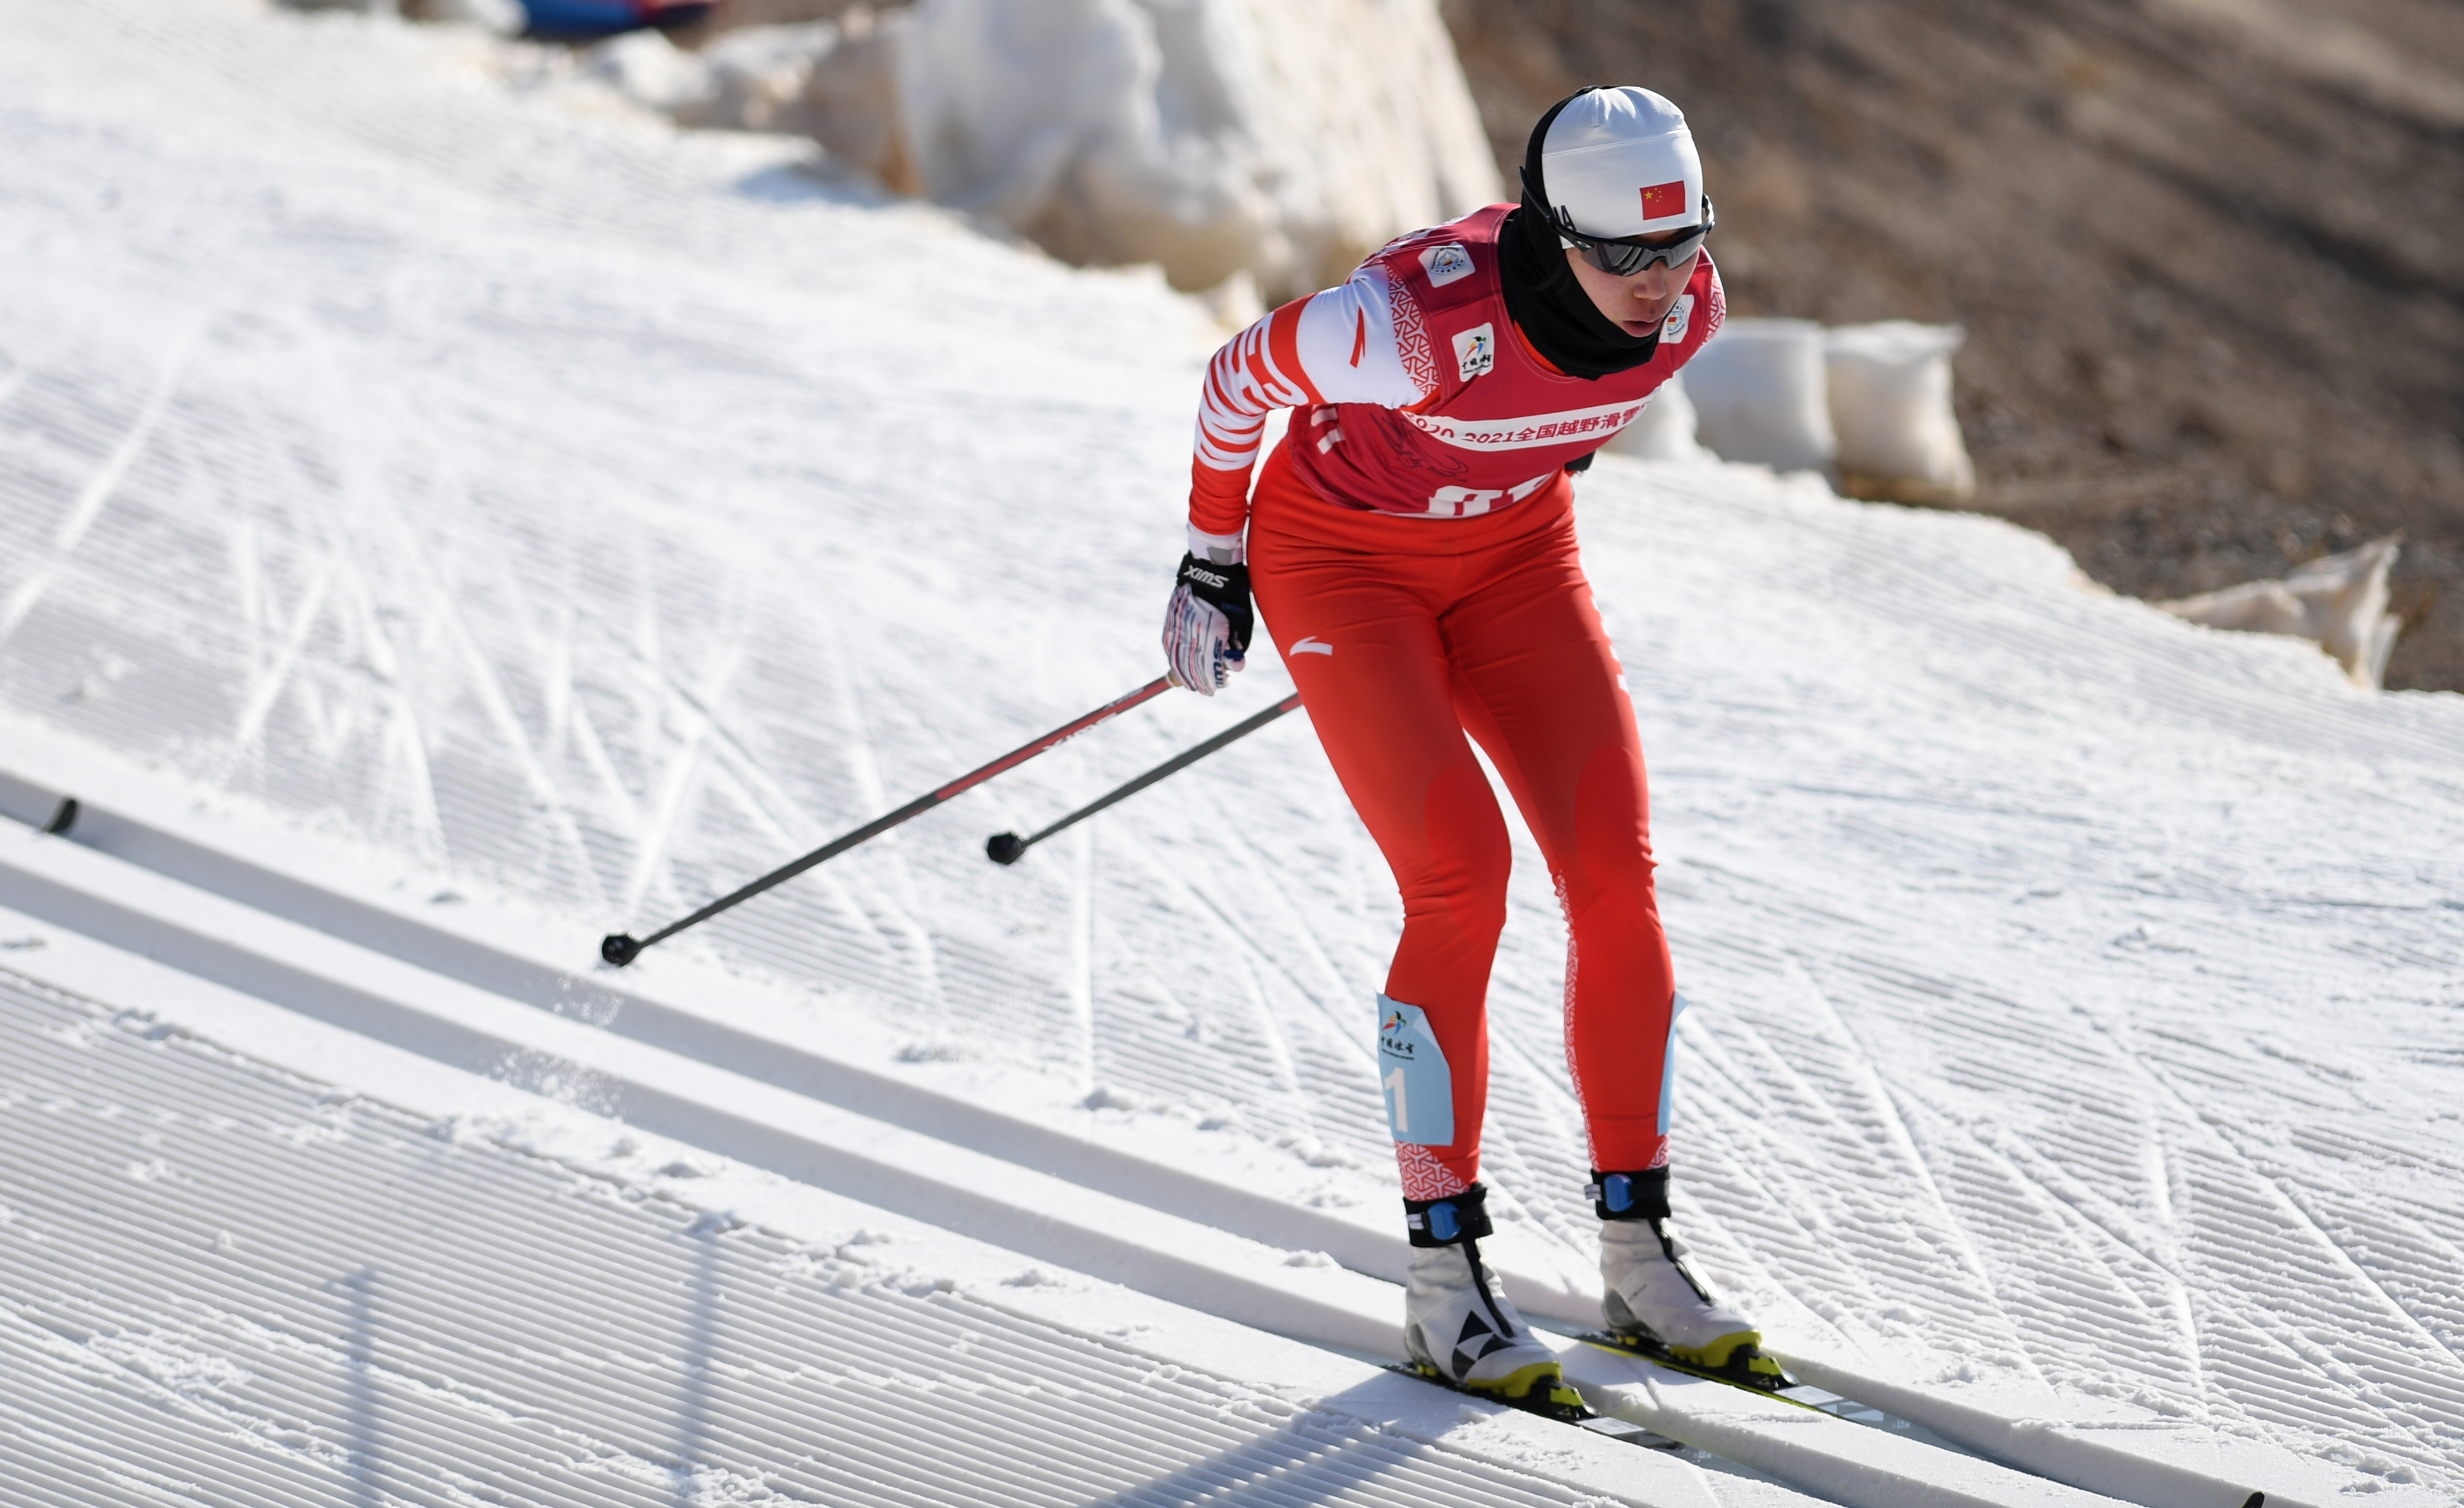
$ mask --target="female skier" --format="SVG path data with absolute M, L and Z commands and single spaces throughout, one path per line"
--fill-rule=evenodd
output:
M 1745 1379 L 1771 1371 L 1749 1322 L 1693 1279 L 1667 1227 L 1667 1087 L 1675 989 L 1652 882 L 1644 764 L 1634 711 L 1577 557 L 1570 478 L 1721 325 L 1725 297 L 1704 241 L 1714 225 L 1698 154 L 1681 111 L 1652 91 L 1587 88 L 1551 107 L 1529 139 L 1521 198 L 1391 242 L 1337 287 L 1274 310 L 1213 358 L 1198 418 L 1188 539 L 1162 636 L 1176 681 L 1210 696 L 1244 663 L 1252 587 L 1339 779 L 1395 872 L 1406 919 L 1378 1009 L 1379 1063 L 1413 1247 L 1403 1337 L 1415 1365 L 1448 1384 L 1528 1403 L 1573 1401 L 1552 1352 L 1531 1336 L 1478 1255 L 1489 1231 L 1477 1162 L 1486 1086 L 1485 989 L 1505 914 L 1509 837 L 1465 733 L 1487 753 L 1545 853 L 1570 929 L 1565 1004 L 1568 1055 L 1591 1146 L 1608 1326 L 1648 1348 Z M 1250 495 L 1250 477 L 1267 412 L 1297 410 Z

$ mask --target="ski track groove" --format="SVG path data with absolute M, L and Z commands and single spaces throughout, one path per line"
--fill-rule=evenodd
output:
M 701 1235 L 689 1211 L 516 1154 L 457 1145 L 389 1110 L 243 1066 L 178 1038 L 152 1042 L 61 1001 L 0 979 L 0 1034 L 11 1041 L 0 1084 L 0 1138 L 45 1155 L 9 1160 L 9 1305 L 0 1349 L 83 1373 L 75 1392 L 41 1391 L 0 1413 L 101 1443 L 102 1465 L 175 1457 L 234 1502 L 294 1503 L 303 1471 L 333 1499 L 353 1448 L 336 1425 L 308 1425 L 357 1374 L 385 1424 L 385 1490 L 412 1502 L 454 1503 L 473 1488 L 520 1498 L 620 1504 L 673 1500 L 685 1467 L 698 1490 L 732 1482 L 749 1502 L 809 1495 L 843 1501 L 1080 1502 L 1087 1491 L 1180 1479 L 1232 1491 L 1282 1476 L 1298 1501 L 1573 1504 L 1575 1496 L 1270 1399 L 1207 1376 L 1093 1346 L 956 1294 L 899 1292 L 895 1271 L 853 1265 L 842 1253 L 895 1248 L 809 1247 L 745 1229 Z M 707 1342 L 672 1330 L 677 1278 L 713 1285 L 723 1327 Z M 967 1472 L 951 1476 L 950 1441 L 999 1440 L 1025 1420 L 1046 1432 L 1041 1451 L 966 1453 Z M 408 1259 L 363 1281 L 374 1327 L 355 1341 L 348 1283 L 373 1249 Z M 143 1245 L 91 1240 L 99 1222 L 158 1233 Z M 223 1256 L 215 1222 L 237 1209 L 253 1219 Z M 29 1321 L 50 1332 L 30 1352 L 16 1338 Z

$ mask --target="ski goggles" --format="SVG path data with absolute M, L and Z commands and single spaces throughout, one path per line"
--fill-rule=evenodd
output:
M 1696 253 L 1717 222 L 1714 208 L 1706 194 L 1702 200 L 1703 217 L 1699 225 L 1682 230 L 1675 241 L 1655 242 L 1639 238 L 1596 238 L 1578 232 L 1561 217 L 1557 228 L 1561 236 L 1578 250 L 1585 260 L 1598 270 L 1618 276 L 1634 276 L 1661 261 L 1675 269 Z

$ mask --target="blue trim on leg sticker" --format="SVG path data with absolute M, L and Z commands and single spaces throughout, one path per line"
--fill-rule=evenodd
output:
M 1449 1067 L 1421 1010 L 1380 994 L 1376 997 L 1379 1016 L 1378 1070 L 1393 1139 L 1398 1143 L 1439 1147 L 1451 1145 L 1455 1139 L 1453 1096 Z
M 1668 1035 L 1663 1053 L 1663 1075 L 1659 1103 L 1658 1121 L 1658 1134 L 1663 1137 L 1669 1135 L 1676 1067 L 1677 1031 L 1678 1019 L 1688 1003 L 1681 994 L 1674 994 L 1672 999 Z

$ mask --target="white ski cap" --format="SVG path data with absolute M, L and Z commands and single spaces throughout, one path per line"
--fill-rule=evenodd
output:
M 1603 239 L 1655 234 L 1697 224 L 1704 189 L 1701 160 L 1682 111 L 1662 96 L 1636 86 L 1591 89 L 1568 101 L 1549 126 L 1541 150 L 1541 174 L 1552 208 L 1570 219 L 1575 230 Z

